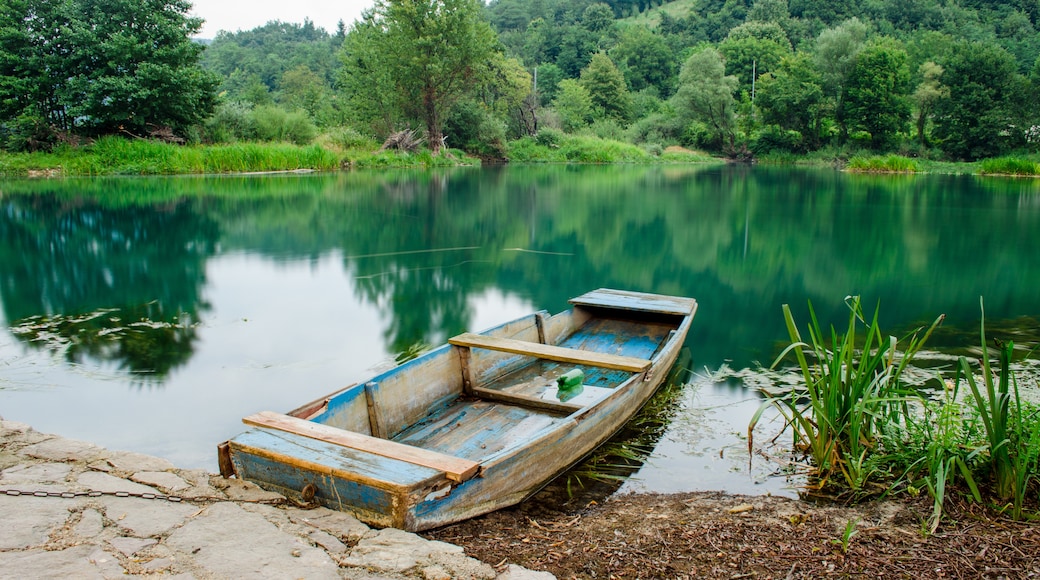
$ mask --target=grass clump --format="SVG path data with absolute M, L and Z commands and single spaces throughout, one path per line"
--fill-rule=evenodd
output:
M 1040 164 L 1025 158 L 1015 157 L 1002 157 L 1000 158 L 986 159 L 979 163 L 978 173 L 985 175 L 1007 175 L 1030 176 L 1040 176 Z
M 869 456 L 876 447 L 880 434 L 889 423 L 897 422 L 908 413 L 907 401 L 914 394 L 904 387 L 900 379 L 906 366 L 941 321 L 941 316 L 922 335 L 916 332 L 905 338 L 902 355 L 897 349 L 899 342 L 894 336 L 884 337 L 878 325 L 878 310 L 868 324 L 863 313 L 859 297 L 846 297 L 849 310 L 848 327 L 844 334 L 840 334 L 832 327 L 828 335 L 824 333 L 810 304 L 809 342 L 803 341 L 788 304 L 783 306 L 784 317 L 792 342 L 773 363 L 774 368 L 791 352 L 795 355 L 804 380 L 805 391 L 792 391 L 785 395 L 771 398 L 754 417 L 749 428 L 749 448 L 752 444 L 751 431 L 765 407 L 771 405 L 779 410 L 792 430 L 795 448 L 805 451 L 815 467 L 815 485 L 821 489 L 828 486 L 833 476 L 840 475 L 843 485 L 857 494 L 863 492 L 873 475 Z M 858 345 L 863 324 L 862 348 Z
M 777 407 L 794 437 L 794 450 L 807 458 L 813 470 L 812 487 L 839 496 L 851 494 L 853 499 L 897 493 L 917 494 L 924 490 L 932 497 L 933 511 L 923 531 L 934 532 L 941 521 L 947 501 L 953 492 L 1022 520 L 1030 507 L 1037 509 L 1037 493 L 1040 488 L 1040 407 L 1022 400 L 1012 363 L 1016 348 L 1012 342 L 994 341 L 996 352 L 989 350 L 983 316 L 980 356 L 976 364 L 962 355 L 951 375 L 936 371 L 939 394 L 906 384 L 900 377 L 944 317 L 900 340 L 882 335 L 877 326 L 877 310 L 869 323 L 863 316 L 858 298 L 846 298 L 850 311 L 848 331 L 823 333 L 810 304 L 809 341 L 803 341 L 786 304 L 783 311 L 792 342 L 773 364 L 794 353 L 805 387 L 770 396 L 749 424 L 749 439 L 765 407 Z M 867 327 L 861 337 L 858 328 Z
M 856 156 L 851 158 L 848 163 L 847 170 L 855 172 L 875 172 L 898 173 L 915 173 L 919 171 L 919 165 L 917 161 L 909 158 L 897 155 L 890 155 L 886 156 L 872 156 L 868 157 Z

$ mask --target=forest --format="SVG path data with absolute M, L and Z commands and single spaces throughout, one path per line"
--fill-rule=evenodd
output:
M 214 39 L 195 39 L 201 25 L 186 0 L 103 1 L 0 0 L 0 146 L 7 151 L 45 150 L 82 144 L 105 134 L 203 144 L 280 141 L 339 149 L 377 148 L 388 136 L 408 132 L 407 146 L 461 152 L 488 160 L 518 159 L 533 148 L 549 153 L 570 137 L 629 143 L 654 156 L 676 146 L 739 159 L 847 158 L 862 152 L 941 160 L 967 161 L 1040 152 L 1040 0 L 854 0 L 846 2 L 807 0 L 490 0 L 379 0 L 357 21 L 329 32 L 306 20 L 301 23 L 272 22 L 252 30 L 219 33 Z

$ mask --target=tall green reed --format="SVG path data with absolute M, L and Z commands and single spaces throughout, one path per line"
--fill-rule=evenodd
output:
M 944 317 L 939 317 L 922 334 L 920 329 L 905 337 L 902 353 L 898 350 L 899 342 L 894 336 L 884 337 L 878 325 L 878 308 L 868 324 L 863 312 L 860 297 L 846 297 L 849 314 L 847 331 L 840 335 L 832 325 L 829 335 L 824 334 L 811 303 L 809 307 L 811 322 L 808 327 L 809 341 L 803 341 L 788 304 L 783 305 L 784 318 L 792 343 L 774 360 L 773 368 L 790 354 L 794 354 L 803 376 L 806 389 L 770 397 L 753 417 L 749 427 L 749 450 L 752 445 L 753 430 L 765 409 L 770 406 L 776 407 L 792 430 L 795 448 L 806 453 L 815 466 L 817 487 L 824 488 L 835 474 L 840 474 L 849 489 L 857 493 L 862 491 L 870 481 L 873 469 L 868 459 L 876 448 L 880 430 L 890 423 L 899 422 L 910 413 L 907 401 L 918 396 L 915 390 L 905 388 L 900 380 L 903 371 Z M 867 327 L 861 337 L 860 326 Z
M 993 492 L 1001 503 L 1009 501 L 1013 519 L 1021 519 L 1028 488 L 1038 477 L 1037 469 L 1040 462 L 1040 424 L 1035 411 L 1030 411 L 1022 402 L 1017 379 L 1011 367 L 1015 347 L 1013 341 L 1004 342 L 996 340 L 998 370 L 994 370 L 990 361 L 988 343 L 985 330 L 985 315 L 983 310 L 980 337 L 982 352 L 980 360 L 982 389 L 966 357 L 959 357 L 956 379 L 958 386 L 963 378 L 968 384 L 982 425 L 986 440 L 982 449 L 988 456 L 988 470 L 993 482 Z

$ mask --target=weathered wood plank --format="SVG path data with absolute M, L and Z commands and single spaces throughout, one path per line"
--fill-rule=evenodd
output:
M 465 333 L 449 339 L 449 343 L 456 346 L 485 349 L 532 356 L 539 358 L 575 364 L 580 364 L 633 372 L 643 372 L 651 366 L 651 361 L 632 357 L 627 357 L 598 352 L 580 350 L 502 338 L 497 338 L 470 333 Z
M 443 471 L 450 480 L 461 482 L 475 476 L 480 467 L 478 463 L 465 459 L 343 430 L 281 414 L 266 411 L 243 418 L 243 423 L 280 430 L 394 459 Z
M 569 414 L 581 410 L 584 406 L 564 402 L 548 400 L 528 395 L 477 387 L 472 390 L 474 395 L 483 399 L 507 403 L 523 407 L 565 414 Z
M 594 306 L 634 311 L 657 312 L 684 316 L 692 314 L 696 309 L 696 299 L 608 289 L 599 289 L 569 300 L 570 303 L 579 306 Z

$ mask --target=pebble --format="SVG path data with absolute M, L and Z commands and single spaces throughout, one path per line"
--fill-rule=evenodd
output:
M 348 514 L 321 508 L 309 510 L 259 503 L 283 497 L 252 484 L 196 470 L 179 470 L 166 460 L 137 453 L 107 450 L 91 443 L 40 433 L 23 423 L 0 420 L 0 536 L 0 579 L 69 577 L 106 579 L 124 576 L 164 576 L 199 579 L 250 578 L 481 580 L 552 580 L 554 575 L 507 564 L 500 570 L 466 555 L 461 547 L 394 529 L 373 530 Z M 8 490 L 27 492 L 107 492 L 101 496 L 43 497 L 8 495 Z M 109 495 L 116 492 L 183 496 L 184 502 Z

